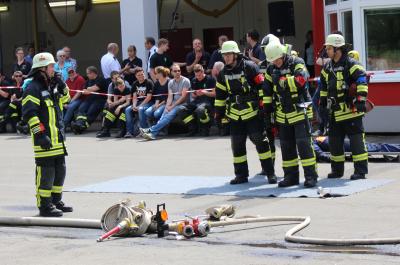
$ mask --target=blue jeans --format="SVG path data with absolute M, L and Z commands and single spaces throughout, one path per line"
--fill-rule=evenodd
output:
M 78 109 L 82 102 L 82 100 L 78 98 L 74 100 L 69 103 L 64 115 L 64 121 L 65 125 L 69 125 L 71 122 L 74 116 L 75 111 Z
M 158 108 L 155 112 L 153 107 L 154 105 L 147 108 L 145 112 L 146 117 L 149 118 L 154 118 L 155 120 L 159 120 L 163 113 L 165 109 L 165 103 Z
M 167 112 L 167 110 L 164 111 L 159 121 L 154 126 L 150 127 L 150 132 L 154 135 L 152 136 L 157 136 L 162 129 L 170 123 L 172 122 L 172 121 L 183 108 L 182 109 L 182 105 L 179 105 L 172 109 L 171 111 Z
M 132 109 L 132 105 L 128 106 L 125 110 L 126 121 L 127 131 L 133 135 L 135 135 L 139 133 L 139 129 L 137 123 L 139 119 L 139 126 L 142 128 L 147 128 L 149 127 L 145 113 L 145 112 L 150 106 L 150 104 L 144 104 L 144 105 L 138 108 L 138 112 L 134 112 Z
M 136 126 L 137 121 L 137 117 L 136 112 L 133 112 L 132 107 L 132 105 L 131 105 L 126 108 L 125 107 L 126 125 L 127 132 L 133 135 L 137 135 L 139 129 L 137 125 Z
M 147 119 L 147 115 L 146 117 L 145 112 L 151 105 L 151 103 L 148 103 L 144 104 L 138 108 L 138 112 L 140 127 L 143 128 L 148 128 L 149 126 Z

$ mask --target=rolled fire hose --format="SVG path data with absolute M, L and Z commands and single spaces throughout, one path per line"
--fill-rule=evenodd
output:
M 96 229 L 101 229 L 101 225 L 100 220 L 88 219 L 80 219 L 62 218 L 40 217 L 0 217 L 0 225 L 7 226 L 40 226 L 63 227 L 77 228 Z
M 400 244 L 400 237 L 394 238 L 353 239 L 334 239 L 316 238 L 295 236 L 295 234 L 307 227 L 311 221 L 311 217 L 291 216 L 276 216 L 272 217 L 251 217 L 234 219 L 230 218 L 221 221 L 209 222 L 210 227 L 218 227 L 243 224 L 270 222 L 302 222 L 297 225 L 285 233 L 285 240 L 292 243 L 309 244 L 332 246 L 368 245 Z M 44 226 L 63 227 L 86 228 L 95 228 L 100 229 L 101 225 L 100 220 L 80 219 L 54 218 L 30 217 L 0 217 L 0 225 L 17 226 Z

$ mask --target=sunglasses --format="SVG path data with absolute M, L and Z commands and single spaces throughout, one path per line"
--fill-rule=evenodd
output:
M 24 77 L 21 75 L 15 75 L 15 77 Z

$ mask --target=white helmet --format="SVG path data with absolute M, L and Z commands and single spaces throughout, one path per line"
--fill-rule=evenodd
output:
M 343 36 L 339 34 L 331 34 L 327 36 L 326 41 L 324 45 L 329 45 L 335 47 L 341 47 L 345 45 L 345 41 Z
M 49 66 L 47 65 L 51 64 L 55 64 L 56 63 L 52 54 L 47 52 L 42 52 L 44 53 L 39 53 L 34 56 L 32 60 L 33 64 L 32 65 L 32 69 Z
M 271 42 L 266 46 L 264 51 L 265 51 L 266 58 L 268 62 L 272 62 L 284 56 L 285 52 L 286 54 L 285 47 L 279 42 L 274 41 L 272 42 Z
M 279 38 L 272 34 L 269 34 L 267 35 L 262 39 L 260 47 L 265 47 L 270 43 L 275 41 L 280 42 Z

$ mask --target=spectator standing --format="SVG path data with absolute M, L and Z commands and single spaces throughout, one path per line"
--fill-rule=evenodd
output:
M 260 46 L 259 40 L 260 36 L 257 30 L 254 29 L 247 32 L 246 37 L 247 43 L 250 45 L 250 49 L 248 51 L 248 56 L 251 60 L 257 64 L 266 59 L 265 54 L 262 50 Z
M 145 42 L 144 44 L 147 51 L 147 69 L 146 67 L 147 76 L 148 78 L 152 77 L 150 75 L 150 59 L 155 52 L 156 54 L 157 48 L 156 43 L 154 38 L 152 37 L 147 37 L 145 38 Z
M 55 71 L 61 73 L 63 81 L 65 82 L 68 78 L 68 69 L 72 67 L 73 69 L 73 65 L 69 62 L 66 62 L 66 54 L 63 50 L 59 50 L 56 55 L 57 59 L 57 62 L 54 67 Z
M 12 68 L 12 72 L 20 71 L 23 73 L 23 77 L 26 78 L 31 69 L 32 65 L 32 64 L 25 60 L 24 56 L 25 58 L 24 50 L 22 47 L 18 47 L 15 52 L 16 58 L 17 59 L 15 63 L 13 64 Z
M 137 79 L 132 86 L 131 99 L 132 97 L 132 105 L 126 108 L 125 112 L 126 116 L 127 126 L 127 133 L 126 138 L 138 135 L 138 130 L 134 127 L 138 118 L 140 127 L 144 128 L 148 128 L 147 118 L 145 115 L 145 111 L 153 104 L 152 100 L 152 96 L 154 87 L 154 83 L 150 79 L 146 79 L 143 68 L 135 68 L 135 75 Z
M 311 30 L 307 32 L 306 36 L 306 40 L 304 52 L 304 60 L 306 64 L 306 67 L 310 75 L 310 77 L 314 77 L 315 76 L 314 65 L 314 53 L 313 38 L 313 34 L 312 30 Z
M 221 47 L 224 42 L 229 40 L 227 36 L 226 35 L 222 35 L 218 37 L 218 42 L 219 48 L 213 51 L 213 52 L 210 59 L 209 63 L 207 67 L 207 69 L 212 70 L 216 62 L 224 62 L 223 59 L 222 55 L 220 52 Z
M 25 61 L 30 62 L 28 63 L 32 64 L 32 60 L 34 55 L 35 55 L 35 48 L 33 46 L 29 46 L 31 47 L 28 47 L 27 51 L 27 55 L 24 57 Z
M 158 121 L 163 113 L 165 109 L 165 105 L 167 100 L 168 90 L 168 86 L 170 71 L 169 69 L 161 66 L 157 66 L 155 70 L 157 80 L 154 85 L 153 96 L 154 100 L 154 104 L 145 111 L 146 119 L 151 120 Z
M 179 64 L 175 64 L 172 66 L 172 70 L 174 78 L 168 82 L 168 96 L 166 105 L 165 110 L 159 121 L 154 125 L 147 129 L 143 128 L 140 129 L 143 137 L 148 140 L 154 140 L 162 129 L 170 123 L 177 115 L 182 109 L 182 104 L 187 103 L 188 95 L 188 91 L 190 88 L 190 81 L 188 78 L 181 76 L 181 70 Z
M 71 63 L 73 68 L 74 68 L 75 71 L 77 71 L 78 63 L 77 65 L 77 60 L 71 57 L 71 51 L 70 47 L 66 46 L 63 48 L 63 52 L 64 51 L 66 56 L 65 60 L 67 63 Z
M 155 71 L 154 69 L 158 66 L 162 66 L 168 68 L 172 66 L 173 62 L 169 55 L 166 54 L 169 48 L 169 42 L 167 39 L 161 38 L 158 42 L 158 48 L 156 52 L 151 56 L 150 61 L 150 75 L 152 80 L 155 81 L 156 79 Z
M 128 52 L 128 58 L 122 61 L 122 69 L 121 71 L 124 76 L 124 78 L 131 86 L 136 80 L 136 78 L 134 72 L 136 67 L 142 67 L 142 60 L 136 56 L 137 52 L 137 50 L 135 46 L 134 45 L 130 45 L 127 50 Z
M 65 127 L 69 127 L 72 120 L 76 111 L 82 103 L 84 100 L 86 96 L 85 97 L 82 93 L 77 91 L 82 91 L 85 87 L 86 81 L 83 77 L 76 72 L 72 66 L 68 70 L 68 78 L 66 81 L 66 83 L 69 89 L 70 93 L 71 101 L 63 107 L 66 109 L 64 117 L 64 121 Z
M 193 50 L 186 55 L 186 70 L 188 74 L 188 78 L 190 79 L 194 77 L 194 73 L 193 69 L 196 64 L 200 64 L 206 70 L 210 60 L 210 54 L 203 49 L 203 45 L 201 40 L 196 38 L 197 39 L 194 39 L 192 44 L 193 46 Z
M 106 80 L 106 81 L 108 85 L 111 81 L 110 75 L 112 71 L 116 71 L 120 72 L 121 70 L 121 66 L 117 58 L 116 57 L 119 51 L 119 46 L 115 43 L 109 43 L 107 47 L 107 53 L 101 57 L 101 67 L 103 75 L 103 76 Z

